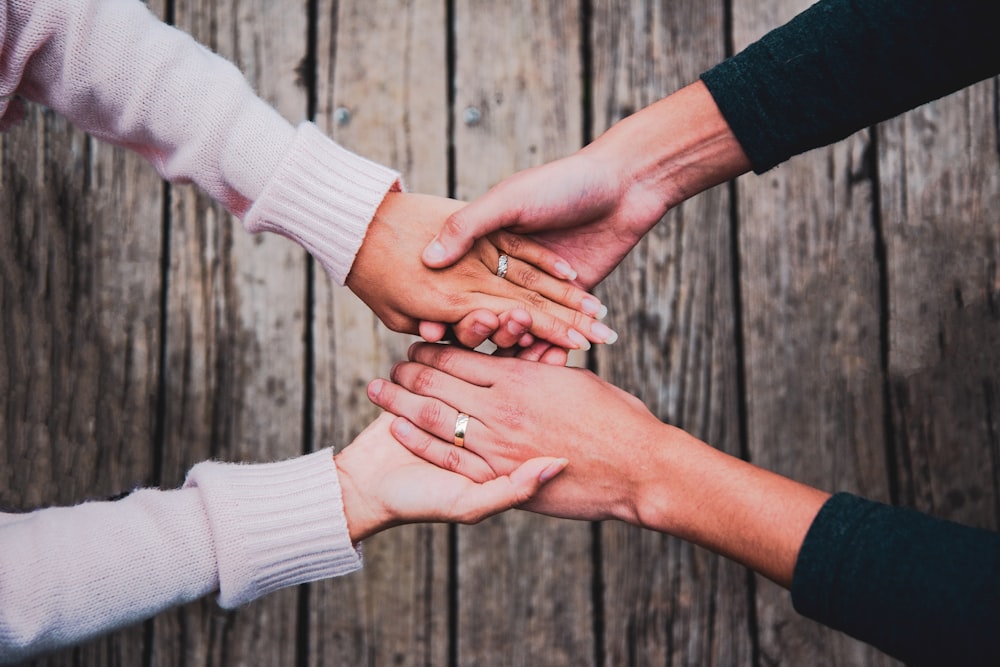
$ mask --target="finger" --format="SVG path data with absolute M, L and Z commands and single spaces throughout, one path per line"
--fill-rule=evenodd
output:
M 522 308 L 500 314 L 500 325 L 496 331 L 490 338 L 495 345 L 501 349 L 512 348 L 519 344 L 527 333 L 533 323 L 530 314 Z
M 506 279 L 513 284 L 542 295 L 555 303 L 569 308 L 599 320 L 606 316 L 608 310 L 595 296 L 565 280 L 554 277 L 532 264 L 512 256 L 508 256 Z
M 455 390 L 471 392 L 472 385 L 479 387 L 490 387 L 496 382 L 506 367 L 495 358 L 476 352 L 449 346 L 431 344 L 415 343 L 408 349 L 408 360 L 431 367 L 469 384 L 459 384 Z
M 510 256 L 517 258 L 538 267 L 552 276 L 567 280 L 576 280 L 577 272 L 573 269 L 569 262 L 553 251 L 532 238 L 506 231 L 500 230 L 490 235 L 491 242 L 499 249 Z
M 452 327 L 456 338 L 461 344 L 471 349 L 476 348 L 501 329 L 503 320 L 491 311 L 484 309 L 477 309 L 464 317 Z
M 429 434 L 455 446 L 455 430 L 459 409 L 438 398 L 413 391 L 405 382 L 410 378 L 404 373 L 402 382 L 391 383 L 379 378 L 369 383 L 368 394 L 370 400 L 385 411 L 404 418 Z M 479 421 L 470 416 L 465 429 L 463 448 L 475 449 L 470 446 L 477 436 L 483 437 L 484 432 Z M 415 367 L 420 365 L 408 364 Z
M 418 326 L 418 332 L 421 338 L 430 343 L 437 343 L 444 339 L 447 333 L 447 325 L 442 323 L 421 321 Z
M 443 469 L 460 474 L 476 482 L 484 482 L 496 478 L 496 472 L 480 457 L 465 448 L 446 442 L 418 427 L 403 416 L 397 416 L 390 426 L 390 432 L 397 441 L 418 457 Z
M 498 513 L 524 504 L 534 497 L 542 486 L 564 470 L 568 463 L 567 459 L 556 459 L 549 456 L 527 460 L 509 475 L 500 476 L 471 488 L 462 497 L 463 508 L 456 520 L 464 523 L 473 524 Z
M 569 361 L 569 355 L 567 350 L 554 346 L 550 346 L 541 356 L 538 360 L 539 362 L 551 365 L 562 366 L 566 366 Z
M 537 342 L 518 353 L 517 357 L 524 360 L 542 362 L 551 365 L 565 366 L 568 361 L 568 353 L 565 349 L 553 345 L 545 341 L 537 341 Z
M 450 215 L 446 220 L 440 232 L 423 251 L 422 259 L 429 268 L 441 268 L 449 266 L 467 253 L 476 239 L 496 230 L 514 223 L 520 214 L 518 206 L 511 206 L 510 202 L 518 199 L 506 200 L 503 196 L 496 194 L 500 186 L 496 186 L 482 197 Z

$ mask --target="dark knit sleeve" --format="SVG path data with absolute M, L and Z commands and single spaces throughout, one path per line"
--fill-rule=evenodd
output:
M 892 507 L 843 493 L 834 495 L 821 510 L 807 534 L 796 564 L 792 587 L 792 602 L 799 613 L 858 638 L 910 664 L 955 665 L 1000 665 L 1000 534 L 936 519 L 907 508 Z
M 852 133 L 1000 72 L 1000 2 L 993 0 L 823 0 L 701 76 L 758 174 L 794 155 L 841 139 Z

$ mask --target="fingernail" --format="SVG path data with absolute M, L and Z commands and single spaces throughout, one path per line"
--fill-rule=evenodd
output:
M 565 279 L 572 280 L 577 278 L 577 273 L 567 262 L 560 260 L 556 262 L 554 269 Z
M 569 462 L 567 458 L 560 458 L 555 461 L 545 468 L 539 475 L 538 480 L 543 483 L 548 481 L 557 475 L 565 469 Z
M 383 386 L 383 380 L 373 380 L 369 385 L 368 390 L 370 398 L 374 399 L 378 398 Z
M 396 420 L 395 425 L 395 429 L 398 434 L 402 436 L 409 436 L 412 432 L 413 428 L 411 424 L 405 420 Z
M 508 321 L 506 327 L 509 333 L 516 336 L 520 336 L 524 331 L 523 325 L 518 322 L 512 320 Z
M 612 344 L 618 340 L 618 334 L 607 326 L 600 322 L 596 322 L 591 326 L 591 330 L 594 335 L 599 338 L 606 344 Z
M 576 349 L 589 350 L 591 346 L 590 342 L 579 332 L 571 328 L 568 332 L 568 336 L 571 341 L 575 345 Z
M 430 243 L 424 251 L 424 258 L 430 261 L 439 261 L 443 259 L 445 255 L 445 250 L 442 244 L 436 239 Z
M 486 325 L 477 321 L 473 326 L 474 333 L 478 336 L 487 336 L 492 333 L 492 329 Z
M 581 302 L 581 306 L 584 313 L 600 320 L 602 310 L 606 313 L 607 309 L 600 302 L 596 297 L 590 296 L 585 296 Z
M 598 313 L 596 317 L 598 320 L 602 320 L 608 315 L 608 310 L 606 306 L 602 304 Z

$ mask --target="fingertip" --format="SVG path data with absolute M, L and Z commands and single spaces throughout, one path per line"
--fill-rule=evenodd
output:
M 385 385 L 385 381 L 380 378 L 373 379 L 375 380 L 370 381 L 367 387 L 367 393 L 370 401 L 376 404 L 379 397 Z
M 390 432 L 402 442 L 409 438 L 414 431 L 414 427 L 405 417 L 397 416 L 390 425 Z
M 538 481 L 543 484 L 549 481 L 561 473 L 569 465 L 569 460 L 565 458 L 558 458 L 553 461 L 542 470 L 538 477 Z
M 425 264 L 432 268 L 439 268 L 443 265 L 446 255 L 446 251 L 444 246 L 440 241 L 439 237 L 435 237 L 425 248 L 422 254 L 422 258 Z
M 446 325 L 442 323 L 421 321 L 418 326 L 418 333 L 425 341 L 435 343 L 441 341 L 444 337 L 447 331 Z
M 564 279 L 569 280 L 575 280 L 577 277 L 577 272 L 571 267 L 569 263 L 561 259 L 554 264 L 555 271 Z

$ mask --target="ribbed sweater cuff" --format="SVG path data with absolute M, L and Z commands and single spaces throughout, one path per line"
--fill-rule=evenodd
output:
M 399 173 L 346 150 L 327 137 L 313 123 L 305 122 L 298 126 L 294 142 L 261 194 L 244 218 L 244 226 L 250 232 L 270 231 L 298 242 L 318 261 L 337 284 L 343 286 L 375 212 L 389 191 L 402 189 Z
M 349 573 L 362 567 L 361 555 L 351 542 L 332 450 L 325 449 L 315 453 L 277 463 L 257 464 L 202 463 L 192 469 L 184 486 L 197 486 L 203 494 L 214 538 L 220 585 L 219 604 L 225 608 L 237 607 L 281 588 Z

